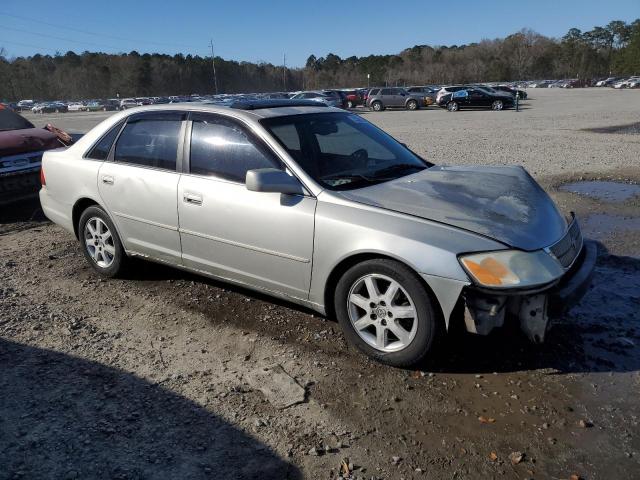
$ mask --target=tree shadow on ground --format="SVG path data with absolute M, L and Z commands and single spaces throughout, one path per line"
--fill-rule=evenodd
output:
M 28 478 L 195 479 L 302 479 L 299 470 L 260 442 L 195 403 L 164 388 L 123 371 L 68 355 L 0 339 L 0 479 Z

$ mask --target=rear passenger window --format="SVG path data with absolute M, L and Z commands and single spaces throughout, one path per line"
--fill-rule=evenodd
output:
M 85 157 L 98 160 L 105 160 L 108 156 L 112 145 L 116 137 L 122 126 L 122 122 L 120 122 L 105 134 L 98 142 L 90 151 Z
M 244 183 L 247 171 L 252 169 L 267 168 L 281 168 L 280 163 L 267 148 L 253 138 L 241 127 L 236 122 L 217 117 L 210 117 L 202 118 L 194 117 L 193 121 L 190 151 L 190 172 L 194 174 L 213 176 L 228 180 Z
M 132 120 L 128 120 L 115 146 L 114 161 L 175 171 L 182 116 L 181 114 L 172 114 L 174 115 L 144 116 Z
M 382 95 L 392 95 L 392 90 L 390 89 L 382 89 L 381 94 Z

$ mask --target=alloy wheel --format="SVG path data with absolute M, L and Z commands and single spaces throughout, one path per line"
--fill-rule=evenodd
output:
M 89 255 L 96 264 L 102 268 L 108 268 L 113 262 L 115 258 L 116 252 L 115 246 L 112 234 L 104 221 L 98 217 L 92 217 L 85 223 L 84 232 L 85 246 Z
M 502 110 L 503 108 L 503 102 L 499 100 L 497 100 L 493 102 L 492 107 L 493 110 Z
M 414 303 L 409 295 L 399 282 L 387 276 L 379 274 L 368 274 L 355 281 L 348 293 L 347 308 L 349 318 L 357 334 L 369 345 L 377 350 L 384 352 L 396 352 L 404 349 L 412 342 L 416 335 L 418 323 L 417 312 Z

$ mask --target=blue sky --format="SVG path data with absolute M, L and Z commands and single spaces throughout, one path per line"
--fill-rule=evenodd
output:
M 38 0 L 3 0 L 0 4 L 0 44 L 9 56 L 88 50 L 113 53 L 132 51 L 209 55 L 209 40 L 213 38 L 215 54 L 227 59 L 281 63 L 285 52 L 289 66 L 302 66 L 309 55 L 323 56 L 331 52 L 341 56 L 395 53 L 417 44 L 444 45 L 460 44 L 504 36 L 526 27 L 548 36 L 561 36 L 571 27 L 587 30 L 615 19 L 630 21 L 640 17 L 640 0 L 589 0 L 481 1 L 459 0 L 455 2 L 406 0 L 399 2 L 370 0 L 344 1 L 200 1 L 164 2 L 160 0 L 111 0 L 98 2 L 90 0 L 64 0 L 57 2 Z

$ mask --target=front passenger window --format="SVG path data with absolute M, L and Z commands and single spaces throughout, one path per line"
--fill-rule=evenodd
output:
M 266 147 L 256 140 L 234 121 L 210 116 L 201 118 L 194 117 L 193 121 L 190 151 L 190 172 L 194 174 L 213 176 L 232 181 L 244 183 L 248 170 L 264 168 L 282 168 L 279 161 L 275 157 Z

